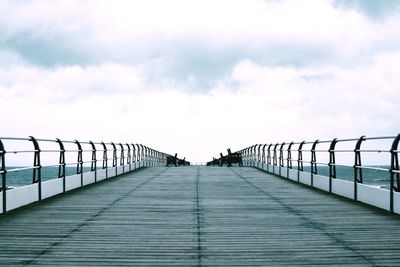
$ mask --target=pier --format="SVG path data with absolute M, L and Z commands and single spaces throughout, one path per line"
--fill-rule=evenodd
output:
M 195 166 L 176 168 L 155 167 L 143 169 L 127 174 L 32 205 L 3 216 L 0 221 L 0 261 L 1 265 L 28 264 L 36 265 L 121 266 L 225 266 L 330 265 L 353 266 L 398 265 L 400 261 L 400 218 L 380 210 L 297 184 L 253 168 L 202 167 Z
M 19 188 L 2 190 L 2 199 L 6 199 L 5 209 L 0 217 L 0 266 L 32 265 L 89 266 L 297 266 L 322 265 L 345 266 L 398 266 L 400 262 L 400 216 L 396 214 L 398 207 L 398 192 L 393 192 L 394 197 L 390 198 L 390 190 L 377 189 L 385 192 L 386 206 L 378 207 L 364 200 L 362 185 L 357 185 L 358 199 L 349 191 L 350 186 L 345 183 L 343 192 L 339 190 L 341 183 L 334 180 L 329 188 L 329 178 L 314 173 L 307 175 L 284 164 L 290 156 L 279 153 L 279 145 L 269 151 L 267 145 L 254 145 L 241 151 L 244 167 L 197 166 L 165 167 L 167 154 L 140 145 L 124 146 L 109 145 L 112 149 L 97 150 L 88 143 L 93 150 L 81 148 L 70 153 L 82 153 L 78 161 L 70 164 L 81 166 L 85 163 L 84 151 L 89 155 L 87 163 L 98 162 L 95 169 L 68 176 L 64 174 L 54 180 L 39 181 Z M 6 180 L 7 171 L 2 171 L 3 186 Z M 65 168 L 66 162 L 61 162 L 57 167 Z M 89 158 L 102 153 L 103 158 Z M 389 210 L 391 198 L 393 202 L 393 211 Z M 379 191 L 367 191 L 377 195 Z M 44 168 L 38 164 L 34 169 Z

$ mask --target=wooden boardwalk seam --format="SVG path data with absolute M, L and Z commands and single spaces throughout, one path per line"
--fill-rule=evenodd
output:
M 321 265 L 344 266 L 400 266 L 400 216 L 390 214 L 380 210 L 300 185 L 252 168 L 201 167 L 193 166 L 176 168 L 155 167 L 139 170 L 20 209 L 0 217 L 0 266 L 40 265 L 63 266 L 298 266 Z

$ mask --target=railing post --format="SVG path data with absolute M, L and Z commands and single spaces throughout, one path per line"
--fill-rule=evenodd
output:
M 147 154 L 146 156 L 148 164 L 148 166 L 151 166 L 151 148 L 150 148 L 146 146 L 146 154 Z
M 258 145 L 258 149 L 257 154 L 258 152 L 257 161 L 257 167 L 259 168 L 262 158 L 261 149 L 262 144 L 260 144 Z
M 122 167 L 122 171 L 123 169 L 122 173 L 125 173 L 125 169 L 124 165 L 125 161 L 124 150 L 123 146 L 120 142 L 119 144 L 121 149 L 120 164 Z
M 65 158 L 65 149 L 63 144 L 61 140 L 57 138 L 56 141 L 59 145 L 60 150 L 59 161 L 58 174 L 58 178 L 62 178 L 63 180 L 63 192 L 67 191 L 66 190 L 66 176 L 65 169 L 66 165 Z
M 305 141 L 304 141 L 300 143 L 298 150 L 298 161 L 297 159 L 298 165 L 298 170 L 297 181 L 300 182 L 300 171 L 303 171 L 304 170 L 303 159 L 303 155 L 302 150 L 303 146 L 305 143 Z
M 140 145 L 138 144 L 136 144 L 137 149 L 137 153 L 136 158 L 137 156 L 138 167 L 140 167 Z
M 132 145 L 132 163 L 136 163 L 136 149 L 134 144 L 130 144 Z
M 33 143 L 34 147 L 34 166 L 32 179 L 32 183 L 38 183 L 38 196 L 39 202 L 42 198 L 41 181 L 41 169 L 42 169 L 40 157 L 40 153 L 41 151 L 37 140 L 32 136 L 30 136 L 30 141 Z
M 292 157 L 291 150 L 292 146 L 294 143 L 295 142 L 291 142 L 288 147 L 287 152 L 287 176 L 289 179 L 290 171 L 288 170 L 292 169 Z
M 269 167 L 271 164 L 271 152 L 270 150 L 272 145 L 271 143 L 268 147 L 267 158 L 267 172 L 269 172 Z
M 145 156 L 144 145 L 140 144 L 141 150 L 141 156 L 140 156 L 142 161 L 144 161 L 144 166 L 146 166 L 146 164 L 145 159 L 146 161 Z
M 75 144 L 77 145 L 78 149 L 77 166 L 77 174 L 80 174 L 81 178 L 81 187 L 83 187 L 83 170 L 82 170 L 83 165 L 82 150 L 83 152 L 80 142 L 77 140 L 75 140 Z
M 276 150 L 278 145 L 280 144 L 278 143 L 276 143 L 274 147 L 273 154 L 273 172 L 275 175 L 275 169 L 278 165 L 277 164 L 277 154 Z
M 363 183 L 362 169 L 361 166 L 362 166 L 361 159 L 361 152 L 360 150 L 362 142 L 365 141 L 365 136 L 361 136 L 358 140 L 355 147 L 354 151 L 355 155 L 354 172 L 354 200 L 358 200 L 357 183 Z
M 116 146 L 112 141 L 111 144 L 113 147 L 113 156 L 112 167 L 116 168 L 115 169 L 115 175 L 118 175 L 117 160 L 117 150 Z
M 244 151 L 244 158 L 246 162 L 246 168 L 248 165 L 248 148 L 245 148 Z
M 252 154 L 252 146 L 249 146 L 247 149 L 247 154 L 248 162 L 249 166 L 251 166 Z
M 316 151 L 316 146 L 319 142 L 319 140 L 317 140 L 313 143 L 311 151 L 311 183 L 311 187 L 313 187 L 314 181 L 314 175 L 318 174 L 317 173 L 317 168 Z
M 328 163 L 329 169 L 329 191 L 331 194 L 332 190 L 332 179 L 335 179 L 336 177 L 336 170 L 335 151 L 335 147 L 337 143 L 337 138 L 333 139 L 330 145 L 329 152 L 329 165 Z
M 277 165 L 277 158 L 276 149 L 278 145 L 278 144 L 279 143 L 275 144 L 273 151 L 273 165 Z
M 96 152 L 96 148 L 93 142 L 91 141 L 89 141 L 90 144 L 92 148 L 91 166 L 91 168 L 92 173 L 94 171 L 95 184 L 97 181 L 97 163 Z
M 261 162 L 262 160 L 261 167 L 262 165 L 262 169 L 263 171 L 265 166 L 266 160 L 266 158 L 265 149 L 267 145 L 268 144 L 264 144 L 262 150 L 262 157 Z
M 394 213 L 394 191 L 399 192 L 400 190 L 400 182 L 399 163 L 398 152 L 399 154 L 398 148 L 400 140 L 400 134 L 398 134 L 396 138 L 394 140 L 390 151 L 391 155 L 391 159 L 390 178 L 390 212 Z M 396 182 L 395 184 L 395 180 L 396 178 Z
M 108 163 L 107 152 L 107 148 L 104 142 L 101 142 L 101 143 L 103 147 L 103 161 L 102 168 L 106 170 L 106 178 L 108 178 L 108 167 L 107 169 Z
M 112 167 L 116 167 L 117 165 L 117 150 L 115 145 L 112 141 L 111 144 L 113 147 L 113 158 Z
M 148 167 L 149 155 L 149 148 L 146 146 L 144 146 L 144 156 L 146 163 L 147 161 L 147 165 Z
M 243 150 L 245 151 L 244 154 L 246 162 L 246 166 L 248 166 L 248 147 Z
M 130 146 L 127 142 L 126 145 L 128 150 L 127 155 L 127 163 L 129 166 L 129 171 L 131 171 L 131 162 L 132 164 L 131 151 Z
M 7 186 L 6 181 L 6 172 L 7 174 L 5 159 L 6 151 L 3 143 L 1 139 L 0 140 L 0 170 L 2 182 L 2 213 L 5 214 L 7 206 L 6 205 L 7 198 L 6 197 Z
M 141 145 L 141 157 L 143 161 L 145 167 L 147 167 L 147 163 L 146 160 L 147 162 L 146 156 L 147 150 L 145 145 Z
M 279 155 L 279 175 L 282 176 L 281 173 L 281 168 L 284 167 L 283 149 L 283 148 L 285 144 L 285 142 L 283 142 L 280 147 L 279 150 L 280 154 Z
M 252 167 L 255 167 L 256 155 L 256 146 L 258 145 L 253 145 L 253 147 L 252 145 L 250 149 L 251 157 Z
M 262 150 L 262 163 L 266 163 L 266 158 L 265 149 L 267 145 L 268 144 L 264 144 Z
M 253 147 L 254 151 L 253 149 L 253 160 L 254 164 L 253 164 L 255 168 L 255 163 L 257 160 L 257 146 L 259 145 L 255 144 Z

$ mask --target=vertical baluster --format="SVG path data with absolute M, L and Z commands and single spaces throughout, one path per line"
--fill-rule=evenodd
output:
M 291 151 L 293 143 L 294 144 L 293 140 L 289 145 L 287 149 L 287 176 L 289 179 L 290 175 L 290 171 L 292 168 L 292 156 Z
M 336 177 L 336 168 L 335 151 L 335 147 L 338 141 L 337 142 L 337 138 L 336 138 L 334 139 L 333 139 L 330 145 L 329 152 L 329 165 L 328 163 L 329 169 L 329 191 L 331 194 L 332 190 L 332 179 L 335 179 Z
M 129 173 L 131 170 L 131 162 L 132 164 L 131 151 L 130 146 L 127 142 L 126 145 L 128 150 L 127 153 L 127 163 L 129 166 Z
M 112 167 L 115 168 L 115 175 L 118 175 L 117 164 L 117 149 L 114 143 L 112 141 L 111 144 L 113 148 L 113 154 L 112 163 Z
M 33 170 L 32 183 L 38 183 L 38 199 L 40 200 L 42 199 L 41 180 L 41 168 L 42 170 L 40 155 L 41 157 L 41 151 L 37 140 L 32 136 L 30 136 L 30 141 L 33 143 L 34 147 L 34 163 Z
M 95 145 L 92 141 L 89 141 L 90 144 L 92 149 L 91 154 L 92 154 L 91 161 L 91 172 L 94 172 L 94 176 L 95 184 L 97 181 L 97 162 L 96 153 L 97 151 Z
M 59 145 L 60 152 L 59 159 L 58 174 L 58 178 L 62 178 L 63 180 L 63 192 L 67 191 L 66 190 L 66 176 L 65 169 L 66 165 L 65 158 L 65 149 L 63 144 L 61 140 L 57 138 L 56 141 Z
M 355 146 L 354 152 L 355 154 L 355 159 L 353 168 L 354 170 L 354 199 L 356 200 L 358 199 L 357 184 L 358 183 L 363 183 L 362 167 L 361 158 L 361 150 L 360 152 L 362 142 L 366 140 L 365 136 L 363 136 L 359 138 Z
M 77 145 L 78 149 L 77 165 L 77 169 L 76 173 L 81 175 L 81 187 L 83 187 L 83 162 L 82 151 L 82 147 L 79 141 L 77 140 L 75 140 L 75 144 Z
M 107 148 L 104 142 L 101 142 L 101 143 L 103 147 L 103 161 L 102 168 L 106 170 L 106 180 L 108 177 L 108 161 L 107 152 Z
M 281 172 L 281 168 L 284 167 L 284 161 L 283 152 L 283 148 L 285 144 L 285 142 L 283 142 L 280 147 L 279 150 L 280 154 L 279 155 L 279 175 L 282 176 Z
M 125 173 L 124 162 L 125 164 L 125 158 L 123 145 L 120 142 L 119 144 L 121 149 L 120 160 L 120 164 L 122 167 L 122 173 Z
M 297 159 L 298 165 L 298 172 L 297 181 L 300 182 L 300 170 L 302 173 L 304 169 L 303 160 L 303 153 L 302 149 L 305 143 L 305 141 L 304 141 L 300 143 L 298 150 L 298 161 Z
M 267 160 L 267 172 L 271 171 L 269 169 L 269 168 L 271 164 L 271 148 L 272 144 L 271 143 L 268 147 Z
M 316 151 L 316 146 L 319 142 L 319 140 L 316 140 L 313 144 L 311 150 L 311 162 L 310 160 L 311 166 L 311 187 L 313 187 L 314 181 L 314 174 L 315 176 L 318 172 L 317 171 L 317 166 Z

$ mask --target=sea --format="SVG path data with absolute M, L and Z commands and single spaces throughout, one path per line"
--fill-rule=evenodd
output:
M 390 185 L 390 173 L 387 171 L 377 170 L 363 169 L 363 180 L 364 184 L 370 185 L 376 187 L 384 188 L 388 189 Z M 24 171 L 13 172 L 7 173 L 7 187 L 18 187 L 30 184 L 32 183 L 32 170 L 22 170 Z M 352 167 L 337 166 L 336 170 L 337 174 L 337 179 L 340 179 L 350 181 L 354 181 L 354 171 Z M 46 167 L 42 169 L 42 181 L 45 181 L 53 179 L 57 179 L 58 175 L 58 167 Z M 318 166 L 317 169 L 318 175 L 329 176 L 329 166 Z M 72 175 L 76 174 L 76 167 L 66 167 L 66 176 Z M 304 166 L 304 172 L 311 172 L 311 166 Z M 83 172 L 90 172 L 90 167 L 83 167 Z M 384 169 L 389 169 L 389 166 L 372 166 L 377 167 Z M 8 167 L 8 169 L 22 168 L 20 167 Z M 296 169 L 295 165 L 292 169 Z
M 26 185 L 32 184 L 33 170 L 21 170 L 23 171 L 11 172 L 7 173 L 6 177 L 7 181 L 7 187 L 18 187 Z M 58 167 L 44 167 L 41 171 L 41 180 L 46 181 L 58 178 Z M 70 176 L 77 173 L 77 167 L 65 167 L 66 176 Z M 82 167 L 83 172 L 89 172 L 91 168 L 89 167 Z M 18 167 L 12 166 L 14 167 L 7 167 L 7 170 L 10 170 L 20 168 L 25 168 L 23 167 Z

